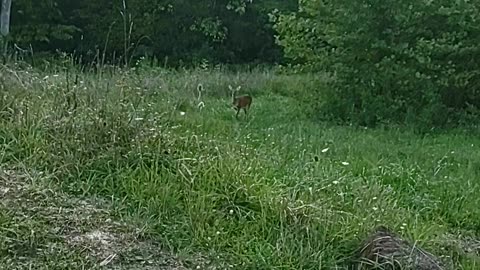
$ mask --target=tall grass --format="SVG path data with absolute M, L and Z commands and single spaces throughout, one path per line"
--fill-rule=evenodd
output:
M 476 136 L 453 131 L 447 134 L 420 136 L 402 129 L 375 130 L 336 126 L 311 120 L 309 111 L 300 100 L 309 98 L 309 89 L 318 78 L 312 75 L 286 76 L 267 71 L 236 73 L 213 69 L 180 71 L 146 69 L 139 65 L 136 69 L 100 74 L 79 73 L 78 85 L 73 84 L 75 74 L 57 70 L 54 74 L 2 66 L 0 115 L 1 163 L 19 164 L 52 174 L 57 184 L 73 194 L 109 198 L 115 203 L 115 215 L 145 223 L 145 235 L 158 240 L 164 248 L 179 252 L 200 252 L 240 269 L 346 269 L 362 237 L 376 225 L 383 224 L 393 228 L 431 250 L 452 259 L 459 269 L 478 269 L 479 257 L 462 249 L 462 236 L 478 237 L 480 229 L 479 191 L 480 157 L 477 149 L 480 139 Z M 228 84 L 239 85 L 254 97 L 250 117 L 237 120 L 230 106 Z M 206 91 L 203 97 L 206 106 L 201 111 L 196 107 L 195 90 L 198 83 L 202 83 Z

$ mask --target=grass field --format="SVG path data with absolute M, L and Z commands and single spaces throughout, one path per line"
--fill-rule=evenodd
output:
M 68 81 L 66 72 L 42 72 L 11 67 L 1 67 L 0 134 L 0 269 L 79 269 L 83 268 L 144 269 L 348 269 L 352 255 L 365 235 L 378 225 L 386 225 L 417 244 L 455 264 L 456 269 L 480 269 L 480 151 L 480 136 L 463 131 L 453 131 L 431 134 L 417 134 L 405 128 L 367 129 L 322 123 L 309 117 L 312 109 L 294 97 L 306 94 L 314 77 L 278 75 L 268 72 L 231 74 L 217 70 L 201 71 L 132 70 L 101 74 L 79 74 L 79 85 L 74 85 L 74 72 L 70 72 Z M 239 85 L 254 97 L 250 115 L 236 120 L 230 105 L 228 84 Z M 197 108 L 196 89 L 198 83 L 204 84 L 203 109 Z

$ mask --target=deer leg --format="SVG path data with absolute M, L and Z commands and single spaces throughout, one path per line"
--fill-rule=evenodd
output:
M 237 108 L 236 118 L 238 119 L 239 111 L 240 113 L 240 108 Z
M 247 116 L 247 109 L 245 108 L 243 108 L 245 113 L 245 116 Z

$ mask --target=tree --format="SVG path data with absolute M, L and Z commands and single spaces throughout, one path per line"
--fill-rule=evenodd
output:
M 9 34 L 10 20 L 11 5 L 12 1 L 10 0 L 2 0 L 1 8 L 0 21 L 0 32 L 3 36 L 7 36 Z
M 358 1 L 350 0 L 301 0 L 299 9 L 296 13 L 274 15 L 275 27 L 279 33 L 278 42 L 284 49 L 285 55 L 305 68 L 315 71 L 329 71 L 334 77 L 327 92 L 319 93 L 324 95 L 318 106 L 321 111 L 329 116 L 366 125 L 374 125 L 380 122 L 414 122 L 425 127 L 455 124 L 480 109 L 480 94 L 477 90 L 480 80 L 480 3 L 476 1 L 461 0 L 457 1 L 375 0 Z
M 33 1 L 27 0 L 17 0 L 12 4 L 15 11 L 12 15 L 12 39 L 20 46 L 33 46 L 34 50 L 39 51 L 47 50 L 49 48 L 53 48 L 58 49 L 66 46 L 65 41 L 72 40 L 73 36 L 81 30 L 73 24 L 69 19 L 64 16 L 63 10 L 67 10 L 66 6 L 74 1 L 68 0 L 62 1 L 60 6 L 56 0 Z
M 277 62 L 281 60 L 282 54 L 280 47 L 275 43 L 272 26 L 267 15 L 274 7 L 282 11 L 296 9 L 296 0 L 277 1 L 273 0 L 219 0 L 215 1 L 207 0 L 188 1 L 182 0 L 160 0 L 156 1 L 138 0 L 85 0 L 81 1 L 71 0 L 45 0 L 41 1 L 17 0 L 13 2 L 12 26 L 12 39 L 20 46 L 32 46 L 35 51 L 55 52 L 56 50 L 79 54 L 88 62 L 97 57 L 98 52 L 103 53 L 104 49 L 107 57 L 126 60 L 122 54 L 138 57 L 146 54 L 161 59 L 168 58 L 171 63 L 188 62 L 197 62 L 206 59 L 212 62 L 233 63 L 266 62 Z M 125 21 L 127 25 L 128 39 L 125 38 Z

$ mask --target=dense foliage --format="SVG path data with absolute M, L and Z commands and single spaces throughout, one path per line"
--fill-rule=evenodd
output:
M 326 70 L 332 73 L 335 78 L 326 93 L 322 88 L 322 102 L 317 104 L 323 111 L 341 119 L 368 125 L 374 125 L 380 122 L 407 122 L 430 126 L 443 126 L 463 120 L 470 120 L 480 106 L 480 95 L 477 89 L 480 81 L 480 53 L 478 45 L 480 40 L 480 4 L 475 1 L 407 1 L 379 0 L 357 1 L 344 0 L 328 1 L 300 1 L 299 12 L 288 14 L 274 13 L 275 27 L 279 34 L 278 42 L 285 48 L 286 56 L 303 69 L 314 70 Z
M 274 8 L 282 10 L 294 10 L 297 4 L 295 0 L 280 1 L 264 0 L 221 0 L 217 1 L 207 0 L 186 1 L 170 0 L 153 1 L 139 0 L 94 0 L 79 1 L 67 0 L 62 1 L 48 0 L 44 1 L 14 0 L 12 8 L 12 39 L 21 48 L 28 49 L 31 44 L 35 51 L 51 51 L 75 52 L 89 62 L 105 52 L 107 61 L 115 58 L 122 63 L 141 56 L 155 56 L 163 64 L 168 56 L 168 63 L 191 62 L 199 63 L 202 59 L 225 63 L 273 63 L 281 60 L 281 48 L 275 44 L 273 31 L 267 15 Z

